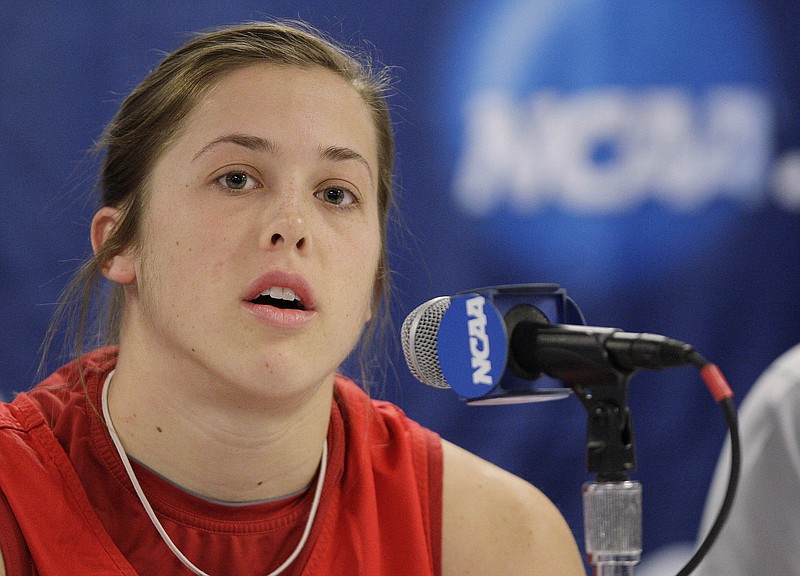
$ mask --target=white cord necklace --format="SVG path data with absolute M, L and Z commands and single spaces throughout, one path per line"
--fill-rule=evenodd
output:
M 173 542 L 156 516 L 136 477 L 129 460 L 115 430 L 108 408 L 108 392 L 113 370 L 106 379 L 102 392 L 101 399 L 102 411 L 109 434 L 136 493 L 146 512 L 154 526 L 163 540 L 176 557 L 190 570 L 198 576 L 209 576 L 189 561 Z M 327 465 L 328 448 L 324 442 L 313 502 L 302 536 L 296 548 L 283 564 L 267 576 L 276 576 L 284 572 L 299 555 L 307 542 L 319 506 Z

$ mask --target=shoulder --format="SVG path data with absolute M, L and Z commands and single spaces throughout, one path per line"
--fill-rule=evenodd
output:
M 400 407 L 390 402 L 372 398 L 361 388 L 350 379 L 337 374 L 334 391 L 334 401 L 351 434 L 358 433 L 363 429 L 369 431 L 370 443 L 374 445 L 384 445 L 395 442 L 404 437 L 412 446 L 421 441 L 425 444 L 430 444 L 433 439 L 436 443 L 435 450 L 439 452 L 438 435 L 408 417 Z
M 800 427 L 800 346 L 795 346 L 774 361 L 755 382 L 742 401 L 739 411 L 739 418 L 742 435 L 751 434 L 756 430 L 776 429 L 781 434 L 789 434 L 793 438 Z
M 518 575 L 585 575 L 585 570 L 574 538 L 561 514 L 547 497 L 529 483 L 486 461 L 446 441 L 442 441 L 444 464 L 443 507 L 443 575 L 513 576 Z

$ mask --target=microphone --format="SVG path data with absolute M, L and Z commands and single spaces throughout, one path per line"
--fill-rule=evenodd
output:
M 468 401 L 482 400 L 488 403 L 529 401 L 541 399 L 529 397 L 544 394 L 555 394 L 562 398 L 569 390 L 536 389 L 530 384 L 544 376 L 558 380 L 572 388 L 617 385 L 621 376 L 628 376 L 639 369 L 661 369 L 693 363 L 695 352 L 690 345 L 661 335 L 624 332 L 615 328 L 604 328 L 560 323 L 578 308 L 554 285 L 518 285 L 497 287 L 431 299 L 419 306 L 408 315 L 402 324 L 401 337 L 404 356 L 412 374 L 423 383 L 438 388 L 451 388 Z M 554 298 L 557 304 L 568 303 L 567 310 L 553 304 Z
M 696 567 L 720 531 L 737 488 L 739 444 L 732 394 L 722 373 L 686 343 L 659 335 L 572 324 L 568 321 L 576 315 L 583 319 L 577 307 L 556 285 L 520 285 L 489 288 L 449 297 L 434 298 L 414 309 L 402 323 L 401 338 L 404 355 L 412 374 L 423 383 L 439 388 L 452 388 L 470 404 L 514 403 L 531 401 L 544 392 L 530 383 L 545 377 L 561 380 L 581 399 L 588 413 L 587 442 L 587 470 L 597 473 L 595 481 L 583 485 L 586 546 L 591 562 L 599 570 L 638 564 L 641 554 L 641 484 L 628 479 L 627 473 L 635 468 L 632 421 L 626 398 L 627 379 L 638 369 L 660 369 L 692 364 L 698 368 L 714 398 L 723 406 L 731 433 L 732 459 L 731 477 L 723 506 L 712 531 L 685 568 Z

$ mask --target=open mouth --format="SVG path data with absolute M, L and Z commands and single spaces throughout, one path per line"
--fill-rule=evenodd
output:
M 301 300 L 291 289 L 276 286 L 262 292 L 255 298 L 249 301 L 258 305 L 267 305 L 282 309 L 299 310 L 306 310 L 305 306 Z

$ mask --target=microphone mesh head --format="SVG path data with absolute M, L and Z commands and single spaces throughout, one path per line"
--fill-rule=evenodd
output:
M 404 355 L 408 366 L 413 375 L 424 384 L 439 388 L 450 388 L 443 375 L 439 362 L 437 348 L 437 336 L 442 317 L 449 307 L 451 302 L 450 297 L 445 296 L 430 300 L 420 305 L 407 316 L 403 323 L 401 330 L 401 339 Z

